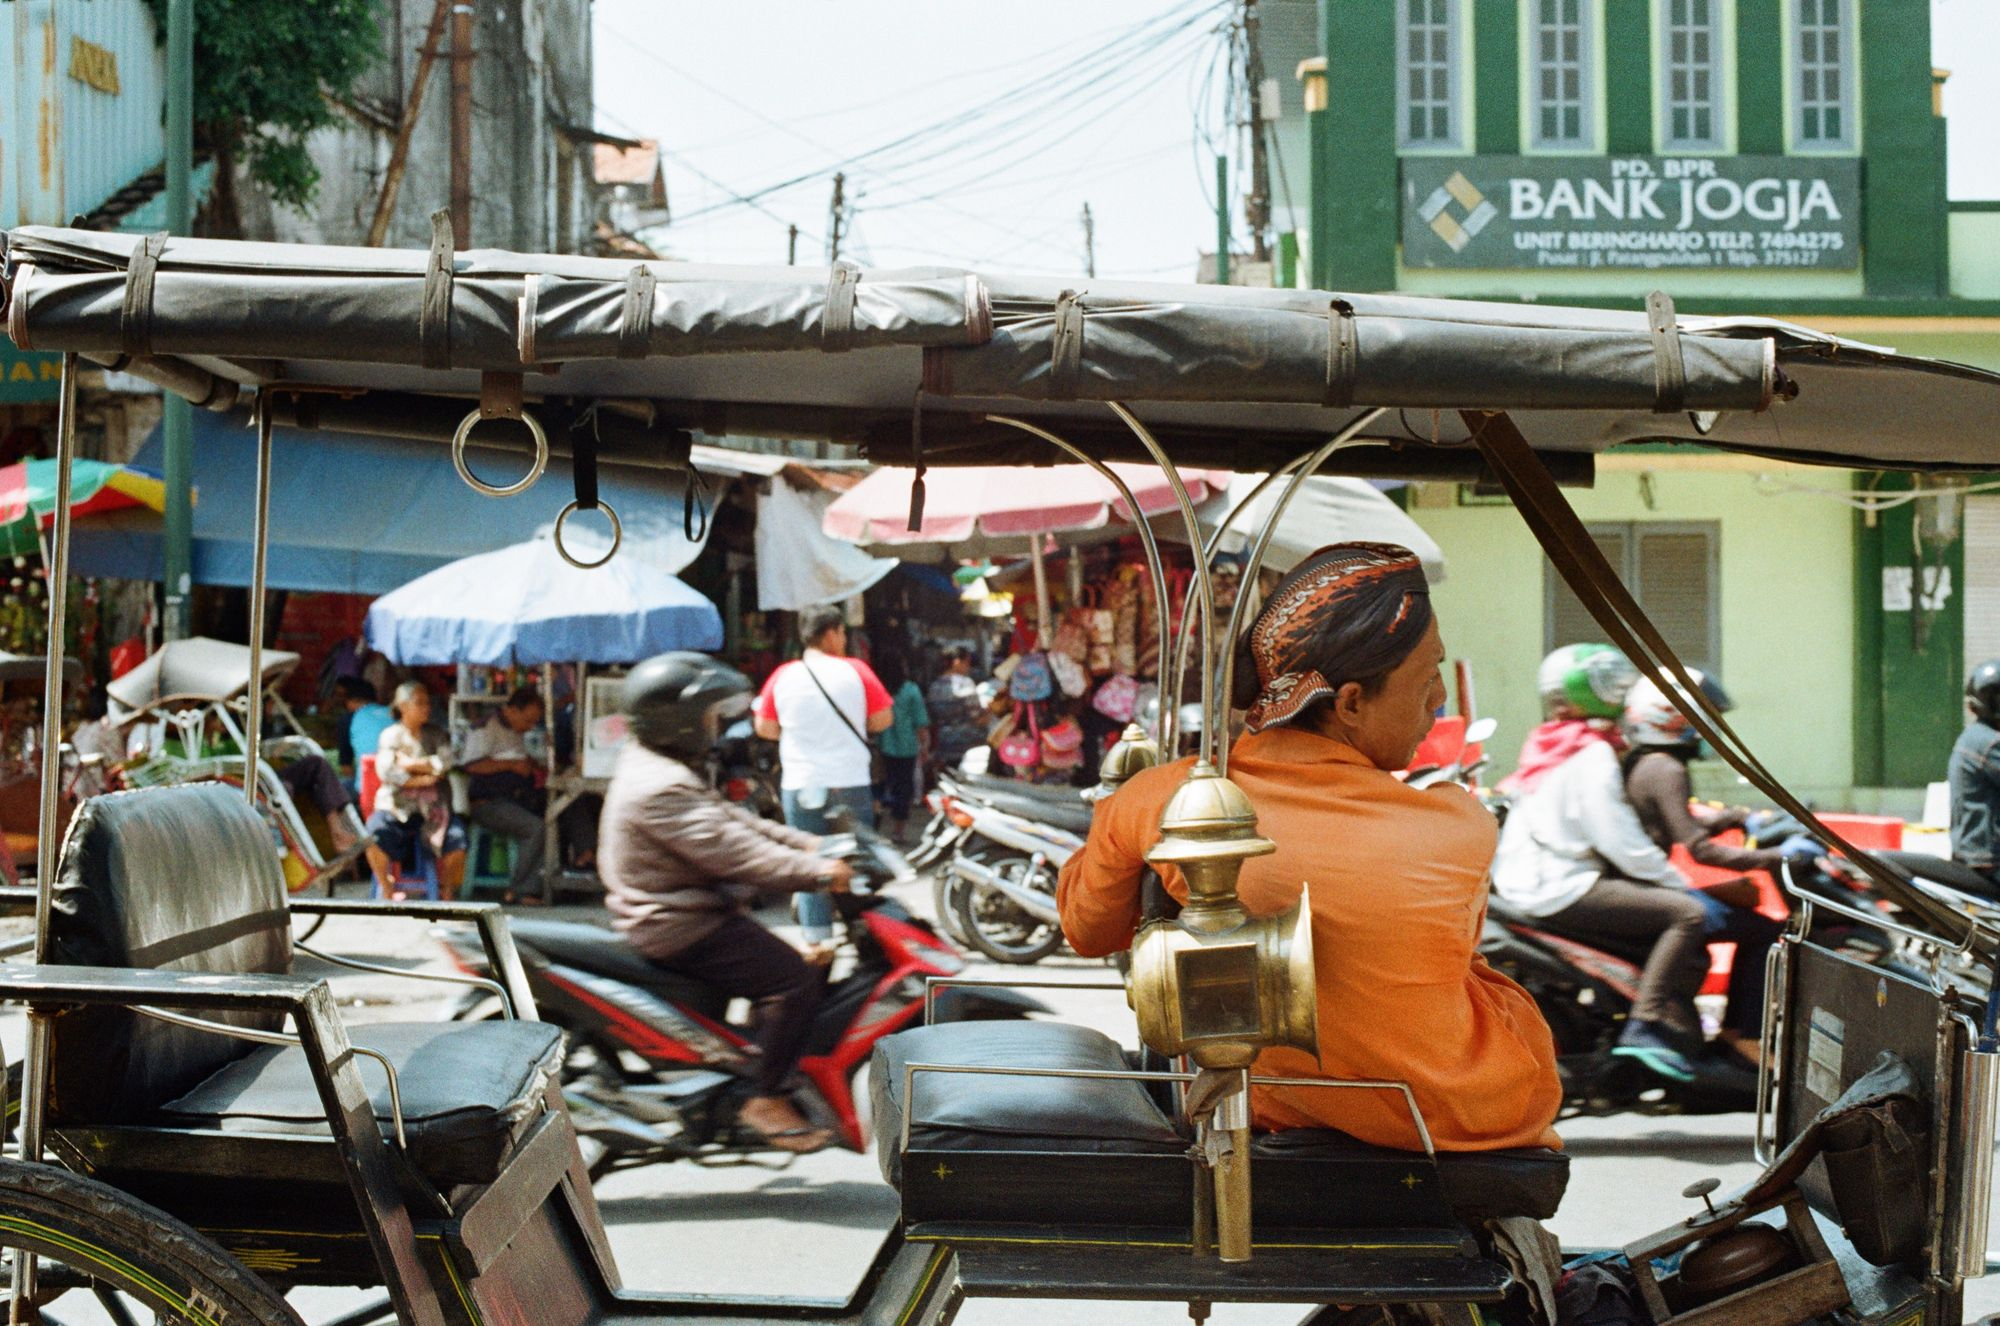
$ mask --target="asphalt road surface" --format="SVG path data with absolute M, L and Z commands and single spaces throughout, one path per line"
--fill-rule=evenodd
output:
M 842 1297 L 857 1283 L 896 1212 L 896 1195 L 882 1182 L 873 1157 L 835 1150 L 781 1164 L 661 1165 L 612 1174 L 597 1187 L 600 1205 L 625 1281 L 635 1288 L 714 1294 Z M 1749 1153 L 1750 1116 L 1629 1116 L 1572 1120 L 1561 1128 L 1575 1162 L 1568 1194 L 1552 1226 L 1567 1249 L 1621 1244 L 1680 1219 L 1695 1205 L 1679 1195 L 1696 1178 L 1718 1177 L 1726 1191 L 1756 1175 Z M 967 1303 L 958 1320 L 970 1326 L 1031 1322 L 1036 1326 L 1156 1326 L 1179 1318 L 1175 1307 L 1059 1301 L 985 1300 Z M 318 937 L 316 945 L 414 971 L 439 964 L 437 945 L 419 924 L 397 927 L 335 918 Z M 319 966 L 303 956 L 299 968 L 329 975 L 345 1014 L 357 1020 L 430 1016 L 437 1003 L 419 983 Z M 1081 990 L 1032 991 L 1066 1018 L 1095 1025 L 1128 1045 L 1134 1041 L 1132 1018 L 1119 992 Z M 973 974 L 1102 983 L 1113 975 L 1106 965 L 1064 956 L 1028 969 L 979 964 Z M 1294 1323 L 1306 1314 L 1297 1307 L 1224 1305 L 1210 1319 L 1224 1326 Z M 293 1297 L 309 1320 L 323 1319 L 360 1301 L 352 1291 L 303 1291 Z M 1968 1321 L 2000 1310 L 2000 1275 L 1974 1285 L 1967 1298 Z M 12 1012 L 0 1018 L 0 1041 L 12 1059 L 21 1051 L 20 1017 Z M 910 890 L 909 903 L 922 910 L 928 902 L 928 888 Z

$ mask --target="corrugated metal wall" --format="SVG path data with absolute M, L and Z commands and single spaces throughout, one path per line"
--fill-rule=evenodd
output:
M 76 215 L 93 210 L 138 175 L 161 164 L 163 156 L 164 52 L 155 39 L 155 26 L 144 0 L 16 0 L 0 4 L 0 68 L 10 75 L 0 87 L 0 224 L 65 224 Z

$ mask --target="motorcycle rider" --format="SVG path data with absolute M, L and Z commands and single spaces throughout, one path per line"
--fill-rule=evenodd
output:
M 1560 1145 L 1552 1126 L 1562 1098 L 1551 1034 L 1528 993 L 1490 967 L 1476 951 L 1495 836 L 1493 820 L 1464 789 L 1448 784 L 1420 790 L 1399 780 L 1443 701 L 1442 646 L 1421 564 L 1406 548 L 1347 542 L 1315 551 L 1279 582 L 1238 651 L 1236 703 L 1247 707 L 1246 734 L 1232 746 L 1229 775 L 1249 796 L 1275 852 L 1243 862 L 1238 893 L 1248 911 L 1269 915 L 1295 904 L 1309 878 L 1321 1055 L 1281 1048 L 1262 1052 L 1256 1071 L 1274 1076 L 1406 1081 L 1440 1149 L 1467 1150 Z M 1063 866 L 1058 899 L 1065 932 L 1080 955 L 1101 956 L 1129 947 L 1138 921 L 1145 855 L 1159 838 L 1160 813 L 1188 775 L 1191 761 L 1181 760 L 1139 773 L 1097 804 L 1086 844 Z M 1255 1121 L 1267 1128 L 1334 1127 L 1371 1144 L 1415 1150 L 1424 1146 L 1401 1099 L 1389 1093 L 1253 1087 Z M 1186 883 L 1171 866 L 1160 873 L 1167 891 L 1184 899 Z
M 847 863 L 815 855 L 820 838 L 745 813 L 728 802 L 696 769 L 726 723 L 748 711 L 752 686 L 744 675 L 705 654 L 677 650 L 642 662 L 624 680 L 622 705 L 632 737 L 621 750 L 605 800 L 599 833 L 599 862 L 614 926 L 648 960 L 755 1003 L 760 1057 L 751 1095 L 740 1107 L 738 1119 L 776 1149 L 802 1153 L 821 1149 L 834 1138 L 831 1130 L 812 1126 L 785 1093 L 824 992 L 823 972 L 751 917 L 750 906 L 761 894 L 846 890 L 852 875 Z
M 1639 674 L 1623 653 L 1608 645 L 1593 643 L 1565 645 L 1550 653 L 1539 666 L 1537 678 L 1545 720 L 1526 736 L 1515 770 L 1496 785 L 1508 797 L 1526 796 L 1545 775 L 1589 744 L 1618 741 L 1618 723 L 1626 694 Z
M 1755 871 L 1777 873 L 1787 860 L 1811 862 L 1824 853 L 1818 841 L 1800 834 L 1774 847 L 1744 848 L 1719 841 L 1715 834 L 1742 827 L 1752 812 L 1745 808 L 1714 808 L 1694 803 L 1687 762 L 1698 756 L 1703 743 L 1681 710 L 1649 679 L 1640 679 L 1629 692 L 1620 728 L 1628 749 L 1623 761 L 1626 793 L 1650 839 L 1665 852 L 1679 843 L 1699 865 L 1746 874 Z M 1729 940 L 1737 944 L 1729 981 L 1728 1002 L 1718 1036 L 1754 1066 L 1758 1060 L 1763 1008 L 1764 972 L 1770 949 L 1782 931 L 1782 923 L 1755 912 L 1759 891 L 1750 879 L 1740 878 L 1694 891 L 1707 916 L 1707 941 Z M 1691 674 L 1720 712 L 1734 707 L 1718 681 L 1692 669 Z
M 1971 671 L 1966 684 L 1966 704 L 1973 721 L 1962 730 L 1951 751 L 1948 770 L 1950 794 L 1950 840 L 1952 860 L 1996 882 L 2000 860 L 2000 659 L 1985 661 Z

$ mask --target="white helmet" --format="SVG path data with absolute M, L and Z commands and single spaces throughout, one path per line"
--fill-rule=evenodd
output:
M 1681 693 L 1677 685 L 1673 699 L 1649 678 L 1640 678 L 1627 694 L 1620 729 L 1629 747 L 1636 748 L 1698 748 L 1702 740 L 1683 710 L 1695 707 L 1693 701 Z M 1718 712 L 1727 712 L 1735 706 L 1717 680 L 1691 667 L 1687 673 Z
M 1620 716 L 1625 697 L 1639 673 L 1621 652 L 1606 644 L 1584 643 L 1564 646 L 1547 655 L 1538 669 L 1538 686 L 1545 718 L 1583 717 L 1616 718 Z

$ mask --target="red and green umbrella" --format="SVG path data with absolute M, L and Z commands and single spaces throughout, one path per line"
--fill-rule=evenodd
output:
M 52 527 L 57 500 L 57 463 L 53 460 L 30 460 L 0 468 L 0 556 L 20 555 L 40 548 L 40 531 Z M 99 514 L 129 507 L 142 507 L 158 512 L 163 511 L 165 498 L 163 478 L 157 473 L 132 466 L 80 459 L 73 461 L 71 485 L 72 515 L 79 516 Z

